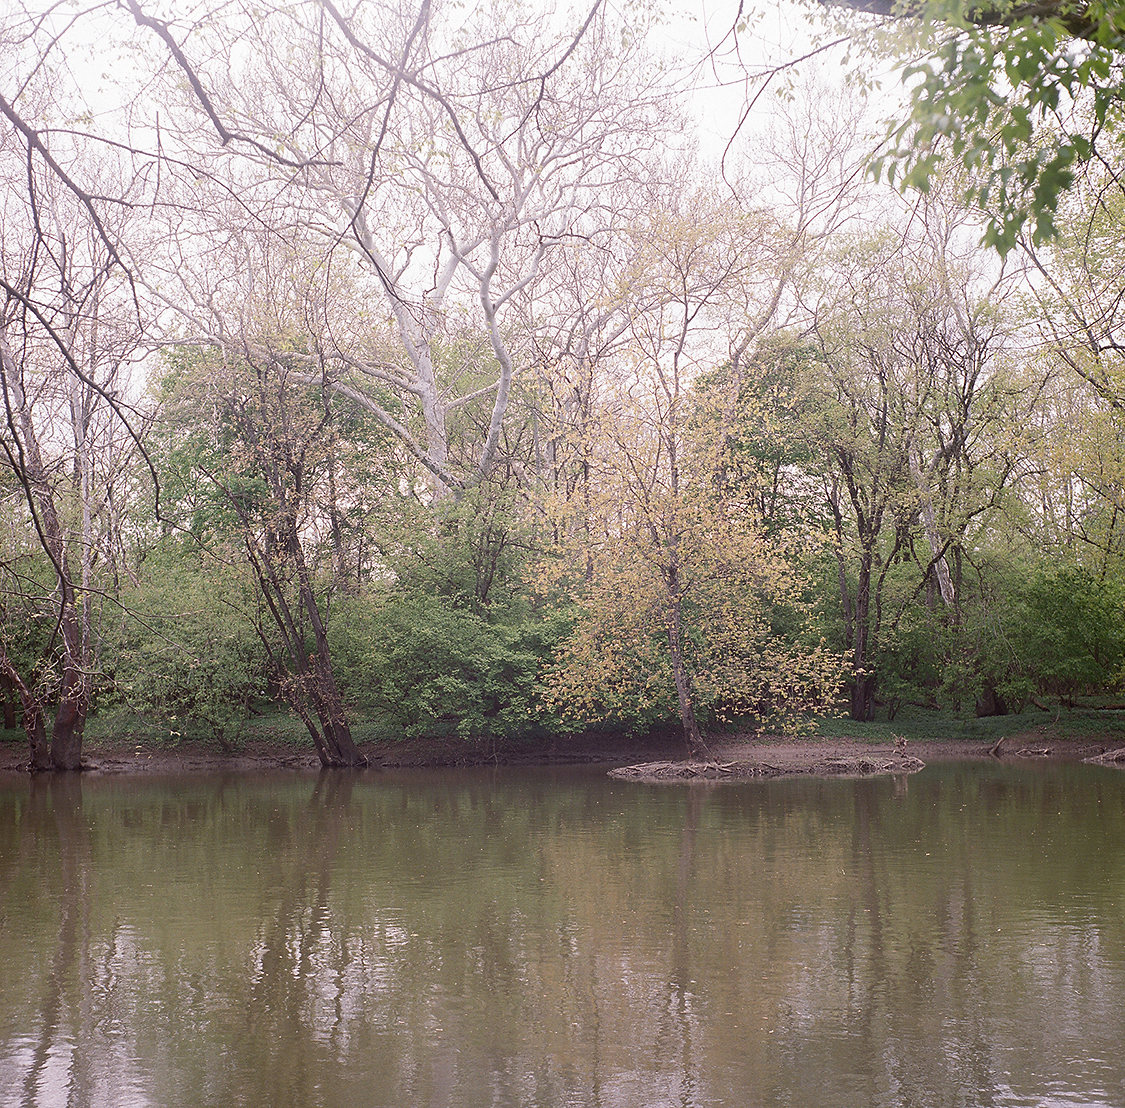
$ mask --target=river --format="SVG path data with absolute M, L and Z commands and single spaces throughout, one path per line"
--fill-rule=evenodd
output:
M 849 780 L 798 779 L 694 786 L 620 783 L 589 767 L 182 776 L 46 776 L 0 784 L 0 1105 L 81 1108 L 248 1106 L 324 1108 L 663 1108 L 1125 1105 L 1125 771 L 1088 766 L 937 763 L 910 777 Z

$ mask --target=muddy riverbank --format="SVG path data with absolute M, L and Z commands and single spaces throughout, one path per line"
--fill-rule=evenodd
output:
M 892 765 L 898 760 L 915 759 L 922 761 L 997 757 L 1024 760 L 1083 760 L 1121 747 L 1119 739 L 1073 738 L 1052 733 L 1051 728 L 1036 728 L 1005 737 L 999 744 L 963 739 L 912 741 L 898 751 L 893 743 L 818 735 L 804 738 L 759 737 L 748 734 L 721 735 L 710 743 L 715 762 L 727 768 L 727 775 L 735 777 L 838 773 L 847 761 L 864 762 L 869 766 Z M 616 739 L 604 736 L 578 738 L 539 746 L 486 747 L 447 742 L 366 743 L 360 747 L 372 768 L 474 765 L 488 764 L 507 765 L 596 764 L 627 766 L 648 763 L 676 764 L 685 761 L 682 744 L 676 736 L 652 739 Z M 318 768 L 318 761 L 313 748 L 255 738 L 228 752 L 207 744 L 152 745 L 104 742 L 88 745 L 83 761 L 87 772 L 102 774 L 160 773 L 164 774 Z M 0 742 L 0 773 L 26 772 L 27 744 L 18 741 Z

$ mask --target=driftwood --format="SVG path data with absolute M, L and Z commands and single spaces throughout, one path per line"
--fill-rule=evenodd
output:
M 865 776 L 879 774 L 889 774 L 912 773 L 924 768 L 925 763 L 913 756 L 900 756 L 893 759 L 849 756 L 830 759 L 815 764 L 809 772 L 821 775 L 846 776 Z
M 1083 760 L 1088 763 L 1119 766 L 1125 766 L 1125 747 L 1116 748 L 1116 749 L 1104 752 L 1096 756 L 1089 757 Z
M 811 762 L 780 766 L 759 762 L 742 761 L 724 762 L 658 761 L 616 768 L 608 772 L 610 777 L 622 780 L 679 783 L 757 779 L 796 775 L 847 777 L 912 773 L 924 768 L 925 763 L 914 757 L 899 756 L 894 758 L 857 756 L 832 758 Z
M 609 771 L 609 776 L 624 780 L 663 781 L 686 781 L 745 779 L 780 776 L 787 771 L 780 768 L 757 762 L 732 762 L 728 763 L 681 761 L 658 761 L 616 768 Z

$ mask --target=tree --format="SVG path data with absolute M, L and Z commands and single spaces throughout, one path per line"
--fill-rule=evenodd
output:
M 492 4 L 472 10 L 460 28 L 427 2 L 411 15 L 393 4 L 363 6 L 347 16 L 330 4 L 307 3 L 199 20 L 182 32 L 131 3 L 133 17 L 174 58 L 173 82 L 188 76 L 189 103 L 174 87 L 162 109 L 163 142 L 194 168 L 175 199 L 181 244 L 185 211 L 197 235 L 263 239 L 257 253 L 295 242 L 316 259 L 323 284 L 311 296 L 325 304 L 338 298 L 341 277 L 352 284 L 350 320 L 328 310 L 331 326 L 318 334 L 316 357 L 291 350 L 268 352 L 376 416 L 427 471 L 437 497 L 480 483 L 496 458 L 514 379 L 531 362 L 532 346 L 515 322 L 521 301 L 535 285 L 546 258 L 570 237 L 593 233 L 602 221 L 601 201 L 621 180 L 637 174 L 668 122 L 668 98 L 655 68 L 642 64 L 643 34 L 619 28 L 601 3 L 594 3 L 583 23 L 563 31 L 551 15 L 499 14 Z M 180 246 L 166 255 L 166 273 L 149 279 L 169 304 L 183 306 L 199 337 L 224 342 L 241 331 L 240 304 L 251 273 L 243 267 L 218 268 L 210 255 Z M 479 440 L 452 453 L 448 422 L 456 408 L 485 395 L 492 408 Z M 488 374 L 476 354 L 468 366 L 445 360 L 465 333 L 488 351 Z
M 331 514 L 325 507 L 337 449 L 334 412 L 318 391 L 275 364 L 258 362 L 249 357 L 231 363 L 217 350 L 208 356 L 180 358 L 165 377 L 164 414 L 169 453 L 179 467 L 182 484 L 169 494 L 196 517 L 183 523 L 204 544 L 218 522 L 219 542 L 228 528 L 239 537 L 281 647 L 262 632 L 262 642 L 280 679 L 282 696 L 305 726 L 324 767 L 366 765 L 352 738 L 346 710 L 334 672 L 329 639 L 327 598 L 310 553 L 326 533 L 331 534 Z M 201 488 L 212 503 L 195 512 Z
M 1037 305 L 1035 322 L 1052 353 L 1105 404 L 1117 410 L 1125 400 L 1121 332 L 1125 324 L 1120 297 L 1123 263 L 1120 247 L 1125 211 L 1125 183 L 1116 170 L 1125 136 L 1107 139 L 1112 152 L 1107 164 L 1086 165 L 1060 205 L 1064 231 L 1045 248 L 1024 242 L 1024 252 L 1036 270 L 1032 289 Z
M 707 754 L 698 717 L 699 705 L 788 716 L 810 703 L 821 690 L 826 655 L 814 645 L 805 663 L 796 661 L 789 642 L 768 643 L 770 605 L 794 602 L 797 577 L 780 541 L 769 546 L 757 515 L 718 481 L 727 425 L 725 417 L 701 420 L 693 383 L 702 364 L 742 355 L 773 317 L 792 271 L 771 253 L 775 242 L 794 242 L 766 213 L 730 211 L 709 193 L 682 197 L 677 208 L 651 213 L 633 229 L 635 249 L 626 283 L 644 289 L 644 308 L 629 314 L 629 344 L 586 423 L 590 437 L 580 444 L 588 476 L 582 497 L 569 506 L 586 517 L 566 530 L 578 544 L 576 566 L 584 577 L 579 628 L 566 647 L 556 683 L 560 695 L 593 714 L 668 708 L 671 692 L 691 757 Z
M 795 726 L 802 712 L 821 702 L 836 681 L 837 663 L 808 625 L 796 555 L 775 536 L 766 537 L 750 505 L 716 488 L 716 449 L 689 437 L 689 414 L 695 398 L 668 388 L 670 373 L 635 382 L 613 408 L 599 412 L 599 438 L 591 451 L 593 516 L 587 538 L 577 543 L 570 584 L 579 613 L 574 632 L 563 643 L 552 676 L 552 700 L 581 719 L 611 719 L 653 725 L 678 714 L 689 756 L 708 756 L 700 715 L 715 721 L 752 715 L 784 727 Z M 806 633 L 796 638 L 779 633 L 777 617 L 785 609 L 793 612 Z
M 725 431 L 725 444 L 718 481 L 750 504 L 767 535 L 781 535 L 823 531 L 828 522 L 822 494 L 818 456 L 809 439 L 795 431 L 809 415 L 810 364 L 819 356 L 815 345 L 798 332 L 783 330 L 765 337 L 750 354 L 700 378 L 700 390 L 726 398 L 722 411 L 712 413 Z
M 1000 307 L 1009 283 L 1001 270 L 992 276 L 976 268 L 973 252 L 958 256 L 958 222 L 931 204 L 924 218 L 865 243 L 853 242 L 831 270 L 815 330 L 820 346 L 819 359 L 810 366 L 811 394 L 804 423 L 810 444 L 822 457 L 824 491 L 837 563 L 844 641 L 851 663 L 851 715 L 861 721 L 872 717 L 879 678 L 877 658 L 910 604 L 929 587 L 952 625 L 960 620 L 960 579 L 964 558 L 973 556 L 970 535 L 982 530 L 1017 474 L 1021 457 L 1006 427 L 1017 426 L 1039 396 L 1043 381 L 1024 383 L 1005 372 L 1015 327 Z
M 1061 2 L 969 5 L 959 0 L 895 3 L 886 0 L 840 0 L 842 6 L 910 22 L 906 34 L 891 39 L 892 48 L 914 57 L 902 74 L 911 87 L 909 117 L 892 125 L 888 150 L 874 164 L 892 180 L 901 169 L 903 185 L 926 189 L 942 163 L 951 162 L 967 172 L 966 196 L 980 207 L 988 222 L 984 241 L 1006 253 L 1023 240 L 1039 246 L 1058 235 L 1057 207 L 1085 163 L 1113 161 L 1106 144 L 1112 145 L 1121 123 L 1123 12 L 1118 0 L 1072 3 Z
M 1125 660 L 1125 599 L 1120 578 L 1097 577 L 1081 566 L 1060 564 L 1037 567 L 1028 573 L 1018 593 L 1005 630 L 1015 661 L 1009 683 L 1027 697 L 1034 693 L 1055 695 L 1072 708 L 1079 693 L 1114 688 L 1120 680 L 1122 664 Z
M 22 489 L 30 522 L 52 574 L 53 629 L 31 674 L 19 674 L 11 658 L 0 646 L 0 666 L 21 695 L 33 769 L 78 769 L 97 660 L 95 630 L 96 566 L 112 586 L 120 567 L 121 518 L 137 441 L 122 417 L 121 399 L 139 343 L 129 292 L 104 237 L 51 175 L 40 176 L 33 166 L 22 171 L 28 192 L 7 192 L 1 215 L 0 390 L 4 404 L 0 445 L 4 463 Z M 48 747 L 44 714 L 51 699 L 57 700 Z M 13 172 L 10 148 L 0 150 L 7 180 Z

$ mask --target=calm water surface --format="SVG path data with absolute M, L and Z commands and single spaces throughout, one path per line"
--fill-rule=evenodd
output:
M 1091 767 L 937 764 L 906 780 L 793 781 L 693 787 L 620 784 L 589 768 L 154 779 L 47 777 L 0 786 L 0 1106 L 224 1106 L 528 1108 L 702 1106 L 1125 1106 L 1125 772 Z

